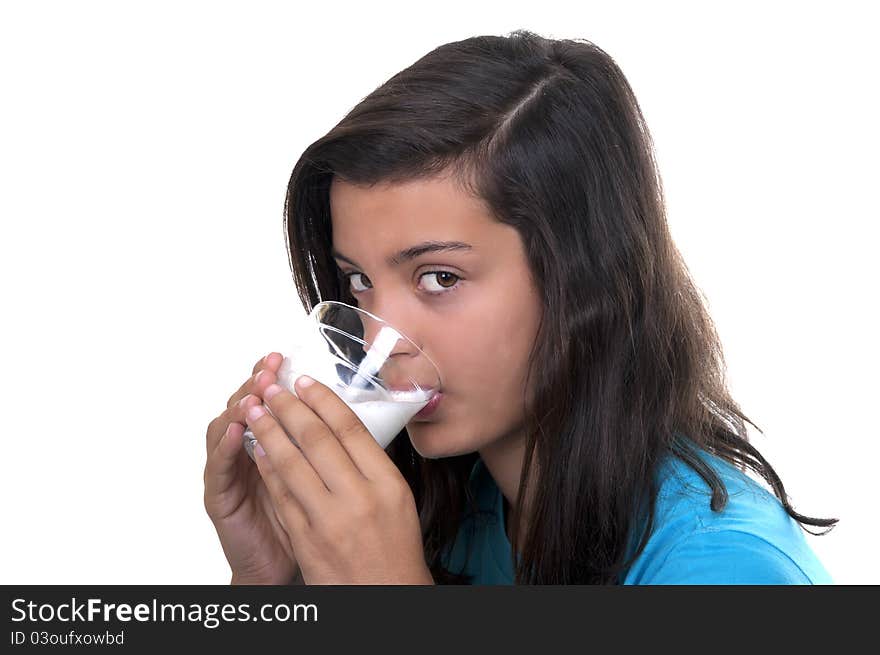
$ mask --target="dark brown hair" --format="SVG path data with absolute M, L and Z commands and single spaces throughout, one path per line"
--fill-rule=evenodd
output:
M 805 517 L 792 509 L 779 476 L 749 441 L 745 421 L 757 428 L 729 395 L 721 343 L 700 294 L 668 231 L 662 185 L 654 157 L 652 140 L 633 91 L 610 55 L 586 40 L 552 40 L 520 29 L 506 36 L 480 36 L 440 46 L 388 80 L 356 105 L 331 131 L 307 147 L 291 174 L 285 206 L 285 229 L 294 281 L 306 311 L 324 299 L 357 304 L 333 260 L 329 192 L 333 176 L 358 185 L 410 181 L 452 172 L 463 188 L 485 201 L 497 220 L 518 229 L 543 303 L 544 316 L 529 361 L 532 396 L 526 399 L 527 448 L 516 507 L 522 508 L 533 458 L 540 471 L 525 534 L 514 533 L 513 548 L 521 555 L 515 582 L 539 584 L 618 583 L 650 535 L 657 489 L 656 470 L 663 456 L 674 455 L 693 467 L 712 489 L 711 508 L 720 512 L 728 499 L 724 484 L 698 454 L 703 449 L 764 478 L 795 521 L 831 529 L 837 520 Z M 477 454 L 425 461 L 414 451 L 404 430 L 387 449 L 412 488 L 419 512 L 427 561 L 438 583 L 462 580 L 441 567 L 441 554 L 454 538 L 469 497 L 466 481 Z M 639 526 L 638 516 L 648 517 L 636 551 L 627 559 L 627 543 Z M 510 525 L 520 525 L 515 511 Z

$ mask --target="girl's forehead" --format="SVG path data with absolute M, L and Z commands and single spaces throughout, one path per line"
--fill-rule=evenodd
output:
M 360 186 L 334 179 L 330 189 L 330 210 L 334 225 L 353 221 L 362 222 L 363 217 L 379 220 L 410 222 L 419 220 L 453 222 L 457 220 L 472 223 L 481 218 L 485 220 L 489 218 L 487 209 L 482 201 L 461 189 L 455 182 L 447 178 L 432 178 L 394 184 L 382 183 L 371 186 Z
M 453 183 L 442 180 L 426 180 L 402 184 L 361 187 L 342 182 L 331 187 L 330 209 L 334 246 L 342 252 L 364 242 L 392 244 L 402 249 L 429 241 L 460 242 L 476 245 L 491 239 L 499 224 L 490 215 L 482 202 L 464 192 Z

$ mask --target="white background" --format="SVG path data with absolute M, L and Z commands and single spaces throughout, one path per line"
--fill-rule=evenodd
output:
M 841 518 L 834 532 L 808 540 L 838 583 L 880 583 L 876 560 L 878 431 L 875 413 L 878 320 L 876 307 L 877 139 L 876 40 L 864 3 L 737 3 L 726 11 L 704 3 L 547 2 L 483 3 L 380 4 L 217 2 L 4 2 L 0 8 L 0 195 L 3 328 L 0 343 L 4 420 L 0 583 L 227 583 L 229 569 L 202 505 L 205 428 L 263 354 L 288 347 L 292 320 L 303 313 L 288 270 L 280 213 L 288 176 L 300 154 L 375 87 L 443 42 L 525 28 L 553 38 L 588 38 L 614 57 L 636 92 L 655 140 L 674 236 L 706 298 L 724 343 L 732 394 L 765 432 L 753 440 L 782 476 L 796 509 L 808 515 Z

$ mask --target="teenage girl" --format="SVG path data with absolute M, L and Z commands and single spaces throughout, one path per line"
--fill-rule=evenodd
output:
M 482 36 L 440 46 L 381 85 L 303 153 L 290 176 L 284 215 L 291 270 L 305 310 L 322 300 L 341 300 L 382 317 L 414 340 L 442 371 L 442 401 L 427 419 L 412 421 L 384 451 L 342 401 L 320 383 L 297 387 L 298 397 L 274 383 L 282 355 L 274 352 L 261 360 L 208 428 L 204 501 L 232 570 L 232 583 L 382 584 L 487 583 L 548 584 L 830 584 L 831 578 L 808 546 L 801 525 L 831 528 L 838 520 L 811 518 L 795 512 L 774 469 L 748 441 L 747 417 L 727 391 L 721 345 L 702 298 L 670 236 L 651 138 L 633 92 L 618 66 L 605 52 L 585 40 L 552 40 L 521 30 L 506 37 Z M 241 446 L 245 425 L 252 429 L 259 443 L 254 464 Z

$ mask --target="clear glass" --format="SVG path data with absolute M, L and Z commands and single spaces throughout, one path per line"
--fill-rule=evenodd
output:
M 306 374 L 330 388 L 353 410 L 380 446 L 387 447 L 406 425 L 441 389 L 440 372 L 432 360 L 410 339 L 383 319 L 356 307 L 337 301 L 325 301 L 316 305 L 305 320 L 297 342 L 284 358 L 278 372 L 278 383 L 296 395 L 294 384 L 299 375 Z M 248 428 L 244 435 L 244 446 L 252 460 L 256 439 Z M 296 435 L 288 435 L 295 444 Z

